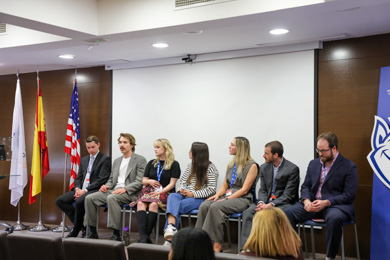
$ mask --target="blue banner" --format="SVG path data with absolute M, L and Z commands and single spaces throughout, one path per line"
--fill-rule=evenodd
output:
M 371 246 L 370 259 L 390 259 L 390 173 L 390 92 L 390 67 L 383 67 L 381 71 L 378 102 L 378 111 L 375 120 L 371 140 L 371 144 L 372 150 L 367 158 L 371 166 L 374 171 L 373 180 L 372 207 L 371 226 Z

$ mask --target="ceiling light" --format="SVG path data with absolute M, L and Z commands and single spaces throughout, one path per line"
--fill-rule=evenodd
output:
M 65 59 L 73 59 L 76 57 L 74 55 L 68 54 L 62 54 L 57 56 L 60 58 Z
M 158 48 L 165 48 L 169 46 L 168 44 L 164 43 L 156 43 L 152 44 L 153 47 Z
M 289 30 L 285 29 L 274 29 L 268 32 L 271 34 L 276 35 L 278 35 L 285 34 L 289 32 Z
M 184 32 L 184 34 L 194 35 L 195 34 L 200 34 L 204 32 L 201 30 L 195 30 L 197 31 L 192 31 Z

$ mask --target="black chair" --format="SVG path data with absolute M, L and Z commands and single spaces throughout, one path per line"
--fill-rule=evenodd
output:
M 10 256 L 10 260 L 40 260 L 44 259 L 57 260 L 64 260 L 64 255 L 61 237 L 54 237 L 41 234 L 18 233 L 14 233 L 7 236 L 8 243 Z
M 341 244 L 342 254 L 340 259 L 345 260 L 344 239 L 344 227 L 351 224 L 354 226 L 354 230 L 356 247 L 357 259 L 360 260 L 360 254 L 358 240 L 357 230 L 357 226 L 355 220 L 351 220 L 343 223 L 342 233 Z M 308 220 L 303 223 L 298 225 L 299 230 L 299 234 L 301 226 L 309 226 L 310 228 L 311 233 L 312 253 L 312 258 L 315 259 L 315 250 L 314 231 L 314 227 L 326 227 L 326 223 L 324 222 L 316 222 L 312 220 Z M 308 254 L 307 249 L 306 236 L 304 231 L 303 230 L 304 238 L 305 250 L 306 258 Z
M 126 260 L 125 248 L 123 243 L 118 241 L 102 240 L 92 239 L 72 238 L 68 238 L 63 241 L 63 245 L 65 257 L 65 260 L 88 260 L 105 259 Z
M 7 234 L 9 233 L 2 231 L 0 231 L 0 259 L 3 260 L 10 260 L 9 248 L 7 238 Z

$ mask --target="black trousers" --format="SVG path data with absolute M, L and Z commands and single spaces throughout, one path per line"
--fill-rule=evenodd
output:
M 83 195 L 75 200 L 74 199 L 75 191 L 73 190 L 71 191 L 66 193 L 60 196 L 56 199 L 56 203 L 59 208 L 64 212 L 73 224 L 75 229 L 79 229 L 79 230 L 83 227 L 83 223 L 85 212 L 84 202 L 86 196 L 95 192 L 88 192 Z M 71 204 L 75 203 L 75 205 L 74 206 Z

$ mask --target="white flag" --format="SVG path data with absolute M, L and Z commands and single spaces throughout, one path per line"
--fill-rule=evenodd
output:
M 9 181 L 9 188 L 11 191 L 11 199 L 10 203 L 16 207 L 20 199 L 23 195 L 23 190 L 27 183 L 27 173 L 26 150 L 25 141 L 24 124 L 22 102 L 19 78 L 17 81 L 15 97 L 15 102 L 13 115 L 12 136 L 12 142 L 11 146 L 12 154 L 11 167 Z

